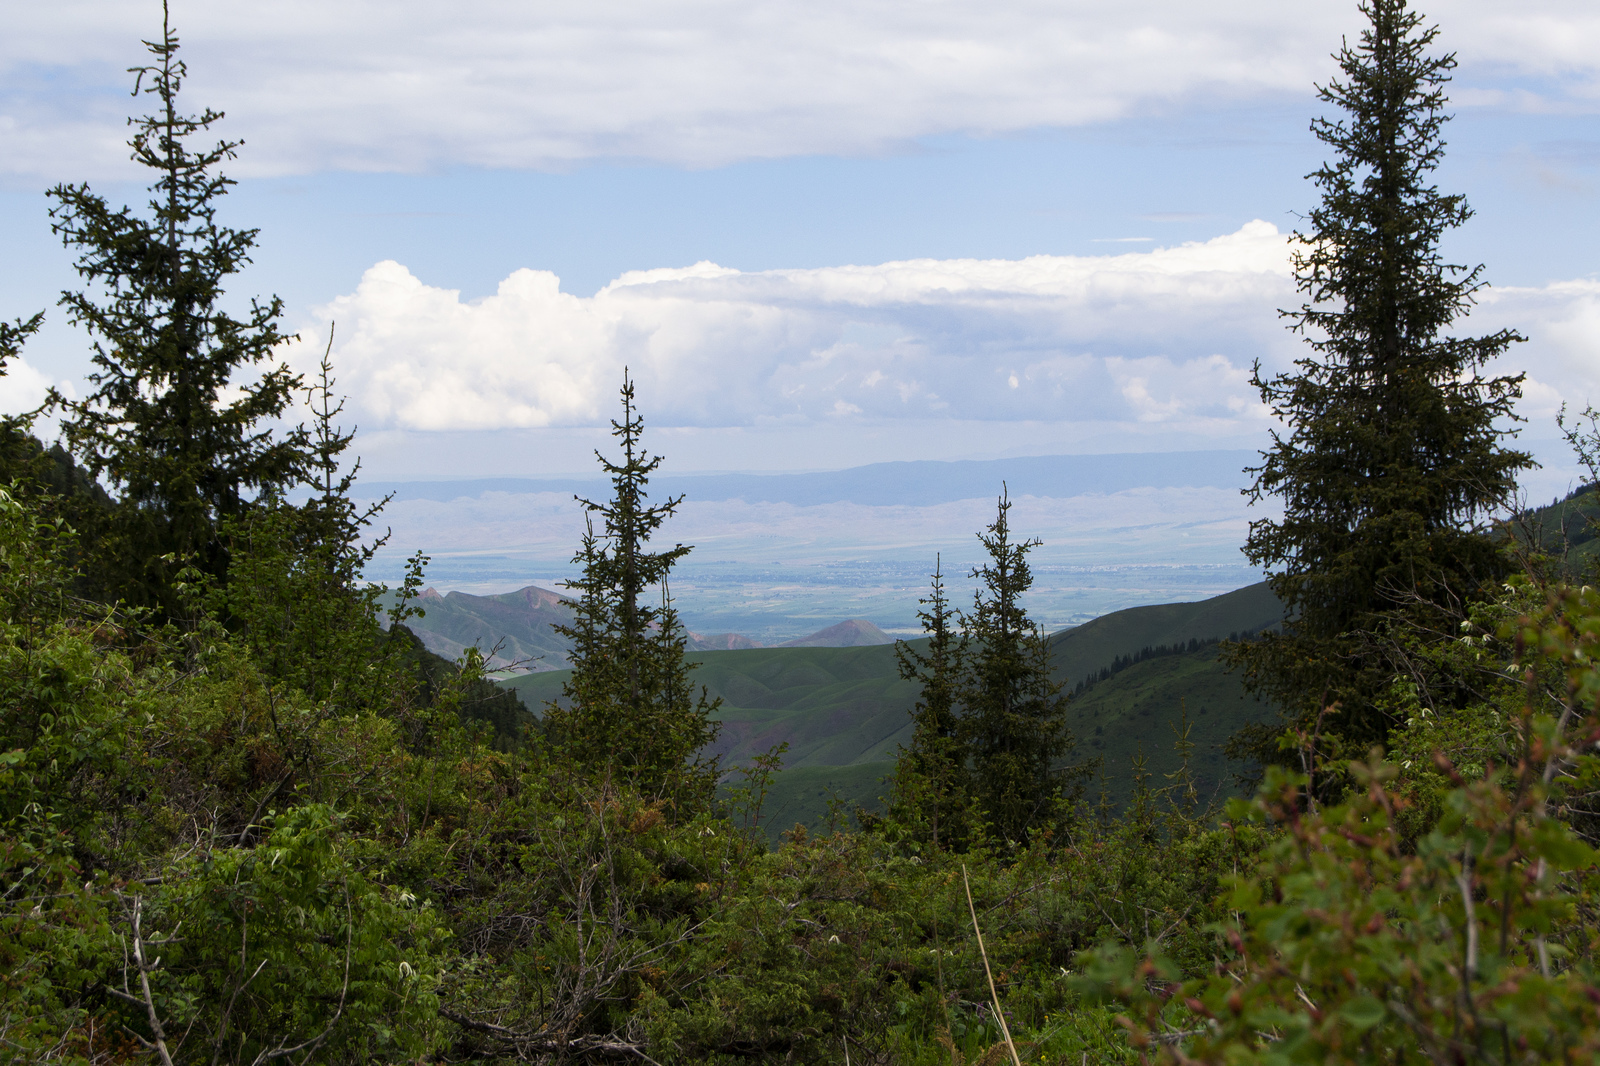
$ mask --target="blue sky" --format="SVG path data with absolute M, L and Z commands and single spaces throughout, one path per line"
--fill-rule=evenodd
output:
M 371 471 L 388 478 L 583 471 L 625 362 L 639 375 L 645 411 L 679 470 L 825 468 L 878 460 L 1251 446 L 1269 425 L 1243 378 L 1252 360 L 1283 367 L 1299 353 L 1273 313 L 1294 299 L 1282 239 L 1315 196 L 1304 176 L 1324 154 L 1306 129 L 1340 35 L 1360 28 L 1353 4 L 1337 3 L 791 3 L 387 4 L 270 2 L 173 6 L 192 74 L 184 99 L 229 111 L 218 133 L 245 139 L 223 221 L 262 229 L 258 262 L 234 291 L 281 294 L 308 342 L 285 356 L 304 367 L 336 317 L 336 355 Z M 1424 6 L 1461 58 L 1443 187 L 1467 193 L 1479 214 L 1447 247 L 1497 284 L 1473 325 L 1522 327 L 1532 438 L 1549 439 L 1558 403 L 1600 400 L 1600 131 L 1600 18 L 1586 2 L 1455 2 Z M 115 201 L 139 202 L 140 182 L 123 160 L 130 67 L 160 16 L 154 4 L 68 0 L 19 13 L 0 47 L 0 316 L 50 308 L 48 329 L 0 384 L 0 406 L 21 407 L 49 381 L 81 390 L 86 348 L 52 304 L 73 281 L 70 256 L 49 234 L 42 188 L 83 179 Z

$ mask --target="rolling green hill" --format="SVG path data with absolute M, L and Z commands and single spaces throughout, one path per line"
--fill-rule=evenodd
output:
M 1524 543 L 1538 543 L 1542 551 L 1563 558 L 1565 573 L 1569 579 L 1581 581 L 1591 577 L 1600 552 L 1600 510 L 1596 497 L 1597 486 L 1585 485 L 1548 505 L 1521 512 L 1514 521 L 1513 530 Z
M 909 712 L 916 695 L 916 686 L 899 679 L 892 644 L 854 648 L 778 648 L 694 653 L 700 664 L 692 674 L 696 685 L 704 685 L 711 696 L 722 698 L 722 736 L 716 749 L 729 763 L 740 763 L 782 742 L 789 742 L 786 767 L 837 766 L 894 758 L 897 746 L 910 736 Z M 502 683 L 520 694 L 525 704 L 536 710 L 557 697 L 568 670 L 520 676 Z
M 1217 660 L 1218 648 L 1213 645 L 1196 652 L 1157 657 L 1138 663 L 1087 690 L 1069 704 L 1068 721 L 1077 738 L 1077 758 L 1096 757 L 1101 760 L 1101 776 L 1090 788 L 1093 797 L 1103 788 L 1114 805 L 1121 807 L 1132 795 L 1134 759 L 1142 754 L 1151 789 L 1167 786 L 1182 764 L 1176 745 L 1185 714 L 1193 747 L 1190 762 L 1190 775 L 1203 802 L 1233 794 L 1236 767 L 1228 762 L 1221 747 L 1240 726 L 1270 718 L 1273 709 L 1245 693 L 1237 676 L 1226 672 Z
M 1209 640 L 1261 630 L 1276 624 L 1282 619 L 1282 606 L 1263 582 L 1202 601 L 1135 607 L 1105 615 L 1080 626 L 1057 633 L 1050 638 L 1055 677 L 1071 686 L 1112 663 L 1117 657 L 1135 654 L 1142 648 L 1185 644 L 1192 639 Z
M 835 793 L 851 805 L 876 806 L 900 744 L 909 742 L 916 685 L 899 679 L 893 645 L 848 648 L 777 648 L 698 652 L 694 681 L 721 700 L 722 736 L 716 749 L 735 765 L 784 741 L 789 744 L 784 771 L 777 776 L 762 820 L 776 831 L 799 821 L 813 826 L 826 822 L 828 798 Z M 1120 806 L 1132 791 L 1132 759 L 1142 752 L 1154 788 L 1178 768 L 1175 728 L 1187 710 L 1194 744 L 1190 770 L 1204 798 L 1228 793 L 1234 786 L 1221 744 L 1244 723 L 1265 719 L 1271 709 L 1244 695 L 1240 682 L 1216 661 L 1217 647 L 1211 645 L 1134 662 L 1080 694 L 1069 706 L 1068 721 L 1078 739 L 1077 759 L 1100 758 L 1103 778 L 1093 785 Z M 1263 583 L 1204 601 L 1130 608 L 1051 637 L 1056 677 L 1069 685 L 1145 648 L 1176 647 L 1266 628 L 1281 619 L 1281 608 Z M 503 682 L 536 711 L 559 694 L 566 670 L 526 675 Z

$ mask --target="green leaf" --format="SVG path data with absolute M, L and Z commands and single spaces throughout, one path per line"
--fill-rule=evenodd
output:
M 1380 1024 L 1386 1018 L 1387 1010 L 1383 1003 L 1371 995 L 1360 995 L 1344 1003 L 1339 1010 L 1339 1016 L 1360 1032 L 1364 1032 Z

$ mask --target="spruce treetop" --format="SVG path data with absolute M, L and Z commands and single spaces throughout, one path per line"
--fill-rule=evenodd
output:
M 670 598 L 669 571 L 691 548 L 680 543 L 661 551 L 650 550 L 649 541 L 682 502 L 682 495 L 649 505 L 648 480 L 663 458 L 651 455 L 642 447 L 643 420 L 636 409 L 634 383 L 626 371 L 620 393 L 624 416 L 610 425 L 622 448 L 616 463 L 597 450 L 595 455 L 612 481 L 612 497 L 604 503 L 576 497 L 591 519 L 574 562 L 584 567 L 581 576 L 567 583 L 574 592 L 572 623 L 553 627 L 571 643 L 572 674 L 563 687 L 563 704 L 552 704 L 545 715 L 551 734 L 577 762 L 600 779 L 626 783 L 651 799 L 661 799 L 682 816 L 704 809 L 715 790 L 720 771 L 719 757 L 705 755 L 703 749 L 716 738 L 718 727 L 712 717 L 720 703 L 690 683 L 686 633 Z M 592 520 L 601 517 L 600 531 Z
M 67 291 L 60 298 L 71 320 L 93 336 L 93 392 L 81 402 L 52 397 L 65 412 L 64 439 L 94 475 L 107 477 L 126 503 L 143 510 L 160 528 L 161 549 L 199 555 L 203 567 L 220 573 L 214 523 L 241 512 L 253 493 L 287 487 L 305 476 L 306 439 L 299 430 L 277 438 L 261 423 L 283 416 L 301 382 L 285 365 L 270 365 L 274 348 L 290 338 L 279 330 L 281 299 L 253 300 L 240 318 L 221 309 L 225 280 L 247 266 L 259 231 L 227 228 L 217 221 L 217 203 L 233 183 L 216 168 L 234 157 L 241 142 L 223 139 L 198 149 L 193 142 L 224 116 L 208 108 L 196 115 L 180 111 L 178 97 L 186 71 L 165 5 L 161 39 L 144 42 L 154 61 L 136 68 L 134 94 L 154 97 L 156 113 L 130 120 L 132 159 L 155 172 L 146 217 L 127 207 L 114 209 L 85 184 L 62 184 L 50 189 L 52 230 L 78 252 L 77 274 L 99 292 Z M 253 380 L 236 380 L 237 372 L 269 363 Z

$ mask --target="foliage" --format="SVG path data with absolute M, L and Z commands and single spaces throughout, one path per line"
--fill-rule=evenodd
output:
M 1085 774 L 1060 765 L 1075 743 L 1064 721 L 1066 698 L 1061 694 L 1062 683 L 1051 679 L 1049 645 L 1038 625 L 1029 618 L 1021 599 L 1033 582 L 1026 555 L 1039 541 L 1012 542 L 1008 518 L 1011 501 L 1004 493 L 998 500 L 996 520 L 979 537 L 990 559 L 971 574 L 979 581 L 972 611 L 961 615 L 961 625 L 970 644 L 958 690 L 963 748 L 971 764 L 973 794 L 990 827 L 1000 838 L 1017 844 L 1039 830 L 1058 826 L 1076 798 L 1070 792 Z
M 621 392 L 624 419 L 610 424 L 623 449 L 620 465 L 595 452 L 613 485 L 614 495 L 608 503 L 579 502 L 603 520 L 603 534 L 596 535 L 591 522 L 575 560 L 583 566 L 582 576 L 570 584 L 577 590 L 572 623 L 555 629 L 571 642 L 572 675 L 563 687 L 564 704 L 550 703 L 546 716 L 550 735 L 596 775 L 625 782 L 645 795 L 666 800 L 675 816 L 687 816 L 708 804 L 720 773 L 717 759 L 702 752 L 717 734 L 711 716 L 719 703 L 693 691 L 685 658 L 687 636 L 670 601 L 668 579 L 672 565 L 691 550 L 681 544 L 660 553 L 647 550 L 648 541 L 680 504 L 681 497 L 646 506 L 649 475 L 661 464 L 662 456 L 651 456 L 639 445 L 644 423 L 634 407 L 634 383 L 625 376 Z M 645 597 L 658 589 L 662 605 L 653 607 Z
M 1319 96 L 1346 117 L 1315 120 L 1311 129 L 1336 155 L 1311 176 L 1323 193 L 1305 232 L 1296 232 L 1295 276 L 1306 303 L 1284 314 L 1313 350 L 1289 372 L 1268 378 L 1257 365 L 1252 381 L 1274 414 L 1290 426 L 1263 455 L 1250 498 L 1279 497 L 1284 517 L 1253 522 L 1245 550 L 1252 563 L 1271 568 L 1270 585 L 1290 611 L 1286 629 L 1234 649 L 1249 681 L 1303 724 L 1338 703 L 1335 731 L 1358 749 L 1383 739 L 1391 722 L 1375 702 L 1396 670 L 1391 645 L 1395 628 L 1447 634 L 1462 617 L 1461 604 L 1506 571 L 1492 538 L 1480 527 L 1484 516 L 1509 503 L 1516 473 L 1532 464 L 1527 454 L 1502 448 L 1500 422 L 1513 419 L 1522 376 L 1484 377 L 1484 366 L 1522 338 L 1509 329 L 1473 339 L 1443 333 L 1471 308 L 1482 270 L 1451 264 L 1439 253 L 1440 240 L 1472 215 L 1462 196 L 1442 193 L 1430 182 L 1443 154 L 1444 89 L 1456 59 L 1427 53 L 1438 34 L 1401 0 L 1370 0 L 1360 7 L 1370 23 L 1355 46 L 1346 45 L 1337 56 L 1344 77 L 1319 89 Z
M 889 817 L 926 840 L 936 851 L 942 847 L 961 851 L 974 823 L 971 774 L 963 737 L 959 691 L 968 653 L 968 637 L 952 625 L 956 618 L 945 594 L 942 569 L 937 560 L 929 595 L 919 600 L 918 617 L 929 640 L 923 649 L 898 640 L 895 649 L 900 678 L 919 684 L 919 697 L 912 710 L 913 734 L 910 746 L 901 750 L 895 769 Z
M 330 807 L 310 803 L 266 821 L 271 833 L 257 846 L 210 850 L 203 857 L 177 863 L 154 889 L 131 897 L 118 892 L 128 916 L 114 932 L 127 960 L 111 989 L 119 1000 L 145 1006 L 150 1032 L 138 1035 L 152 1045 L 164 1029 L 174 1058 L 251 1064 L 294 1055 L 338 1062 L 409 1061 L 437 1041 L 436 952 L 441 931 L 434 913 L 409 894 L 374 883 L 357 871 Z M 144 932 L 157 923 L 167 931 L 165 937 Z
M 1338 807 L 1306 807 L 1303 778 L 1274 769 L 1256 802 L 1234 804 L 1230 817 L 1284 827 L 1257 869 L 1232 880 L 1214 974 L 1181 980 L 1178 967 L 1158 951 L 1103 950 L 1091 969 L 1131 1007 L 1134 1041 L 1165 1062 L 1580 1062 L 1600 1052 L 1600 983 L 1594 969 L 1594 901 L 1600 858 L 1569 824 L 1575 813 L 1587 818 L 1600 758 L 1594 755 L 1600 679 L 1592 652 L 1600 635 L 1600 595 L 1569 589 L 1500 628 L 1518 650 L 1508 673 L 1521 680 L 1524 700 L 1517 716 L 1487 750 L 1460 745 L 1482 770 L 1468 778 L 1441 750 L 1432 759 L 1449 786 L 1437 803 L 1437 822 L 1408 830 L 1407 769 L 1374 757 L 1349 769 L 1363 790 Z
M 307 440 L 298 430 L 276 440 L 262 424 L 285 413 L 299 380 L 284 366 L 271 366 L 247 381 L 236 374 L 270 360 L 273 349 L 288 338 L 278 330 L 281 300 L 251 301 L 249 314 L 237 319 L 221 308 L 224 280 L 247 266 L 257 231 L 227 229 L 216 221 L 217 202 L 232 183 L 214 169 L 235 154 L 238 141 L 193 151 L 188 142 L 223 117 L 219 112 L 180 113 L 177 98 L 186 71 L 164 6 L 163 34 L 146 46 L 156 61 L 137 70 L 136 93 L 148 75 L 159 111 L 134 123 L 133 160 L 156 172 L 147 218 L 113 207 L 83 184 L 53 187 L 53 231 L 80 254 L 76 269 L 83 280 L 105 290 L 102 299 L 86 291 L 62 294 L 70 319 L 94 336 L 94 392 L 77 402 L 54 394 L 53 402 L 67 413 L 61 429 L 68 446 L 95 478 L 104 475 L 121 494 L 122 505 L 100 537 L 96 560 L 108 590 L 134 603 L 174 609 L 172 583 L 186 560 L 217 579 L 226 573 L 228 557 L 215 523 L 245 512 L 250 493 L 290 486 L 305 473 Z

